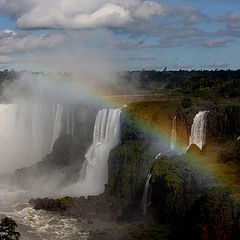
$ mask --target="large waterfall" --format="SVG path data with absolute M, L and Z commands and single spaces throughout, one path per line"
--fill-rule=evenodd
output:
M 96 117 L 93 134 L 93 142 L 87 152 L 85 156 L 85 161 L 81 171 L 82 180 L 80 182 L 80 188 L 81 194 L 86 195 L 92 194 L 94 195 L 104 192 L 104 184 L 106 184 L 108 179 L 108 161 L 109 153 L 112 148 L 119 143 L 120 139 L 120 116 L 121 112 L 120 109 L 101 109 L 98 113 Z
M 141 206 L 142 214 L 145 215 L 146 215 L 147 209 L 151 204 L 151 186 L 149 182 L 151 177 L 151 174 L 148 174 L 144 189 L 144 190 L 141 202 Z
M 17 168 L 30 165 L 42 159 L 51 149 L 55 141 L 59 136 L 61 129 L 61 123 L 63 108 L 62 104 L 51 104 L 33 103 L 22 100 L 15 104 L 0 104 L 0 139 L 1 165 L 5 168 L 0 170 L 0 173 L 4 171 L 11 171 Z
M 171 143 L 170 147 L 172 151 L 175 149 L 176 139 L 176 116 L 174 116 L 172 123 L 172 128 L 171 139 Z
M 69 135 L 73 136 L 74 134 L 74 126 L 75 128 L 74 123 L 74 115 L 73 113 L 69 113 L 68 111 L 67 116 L 66 133 Z
M 196 144 L 201 150 L 206 141 L 206 133 L 207 119 L 207 115 L 209 111 L 199 111 L 195 116 L 193 120 L 193 123 L 191 129 L 191 134 L 189 140 L 189 146 L 191 146 L 191 144 Z

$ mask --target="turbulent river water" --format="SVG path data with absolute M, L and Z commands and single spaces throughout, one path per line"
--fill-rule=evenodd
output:
M 85 224 L 83 220 L 62 216 L 59 214 L 52 212 L 48 212 L 41 210 L 35 210 L 27 203 L 30 197 L 26 191 L 7 187 L 3 185 L 0 185 L 0 217 L 6 216 L 11 217 L 17 222 L 18 226 L 18 231 L 22 234 L 20 239 L 27 240 L 59 240 L 63 239 L 76 240 L 84 239 L 84 240 L 88 238 L 88 233 L 83 231 L 83 229 Z

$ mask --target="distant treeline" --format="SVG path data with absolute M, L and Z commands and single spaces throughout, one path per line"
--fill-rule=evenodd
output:
M 216 71 L 201 70 L 185 71 L 187 70 L 171 71 L 156 71 L 152 70 L 132 71 L 121 73 L 124 78 L 126 82 L 132 83 L 136 83 L 138 87 L 142 89 L 147 91 L 158 92 L 170 92 L 176 94 L 182 94 L 186 95 L 199 96 L 207 98 L 211 98 L 216 96 L 221 97 L 229 97 L 231 98 L 240 96 L 240 69 L 235 71 L 231 70 L 214 70 Z
M 148 92 L 157 93 L 163 92 L 178 95 L 178 94 L 183 95 L 199 96 L 207 98 L 220 97 L 230 97 L 228 98 L 240 97 L 240 70 L 232 70 L 214 70 L 210 71 L 206 70 L 195 70 L 189 71 L 185 70 L 173 71 L 165 71 L 167 70 L 159 71 L 152 70 L 130 71 L 120 72 L 118 73 L 120 81 L 119 85 L 127 86 L 131 86 L 133 87 L 128 89 L 136 89 L 139 91 L 144 91 Z M 0 72 L 0 91 L 2 88 L 4 83 L 12 81 L 13 79 L 17 79 L 23 72 L 17 72 L 13 70 L 9 71 L 5 70 Z M 42 74 L 40 73 L 33 73 L 36 74 Z
M 16 79 L 19 75 L 21 73 L 13 70 L 9 71 L 7 69 L 3 71 L 0 71 L 0 84 L 4 83 L 2 82 L 10 81 Z

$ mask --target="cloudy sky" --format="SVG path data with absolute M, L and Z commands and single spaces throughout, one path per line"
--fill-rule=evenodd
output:
M 135 0 L 0 0 L 0 69 L 24 69 L 36 71 L 46 71 L 49 64 L 64 58 L 63 64 L 67 65 L 72 56 L 77 62 L 77 56 L 81 56 L 79 63 L 84 66 L 90 63 L 94 64 L 98 61 L 107 61 L 114 64 L 117 69 L 151 69 L 162 70 L 165 66 L 169 69 L 240 69 L 239 55 L 240 51 L 240 0 L 161 0 L 144 1 Z

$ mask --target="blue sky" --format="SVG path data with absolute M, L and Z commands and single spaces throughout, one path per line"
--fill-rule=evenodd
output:
M 97 62 L 104 62 L 104 67 L 111 66 L 115 69 L 151 69 L 162 70 L 165 66 L 169 69 L 175 70 L 182 69 L 240 69 L 238 57 L 240 50 L 240 1 L 236 0 L 170 0 L 166 1 L 154 0 L 150 1 L 132 0 L 90 0 L 86 1 L 80 0 L 44 0 L 40 1 L 32 0 L 0 0 L 0 69 L 8 68 L 20 70 L 25 69 L 35 71 L 56 71 L 56 65 L 61 65 L 60 70 L 71 71 L 71 66 L 65 68 L 68 64 L 67 59 L 71 62 L 75 61 L 86 68 L 88 63 L 102 68 Z

